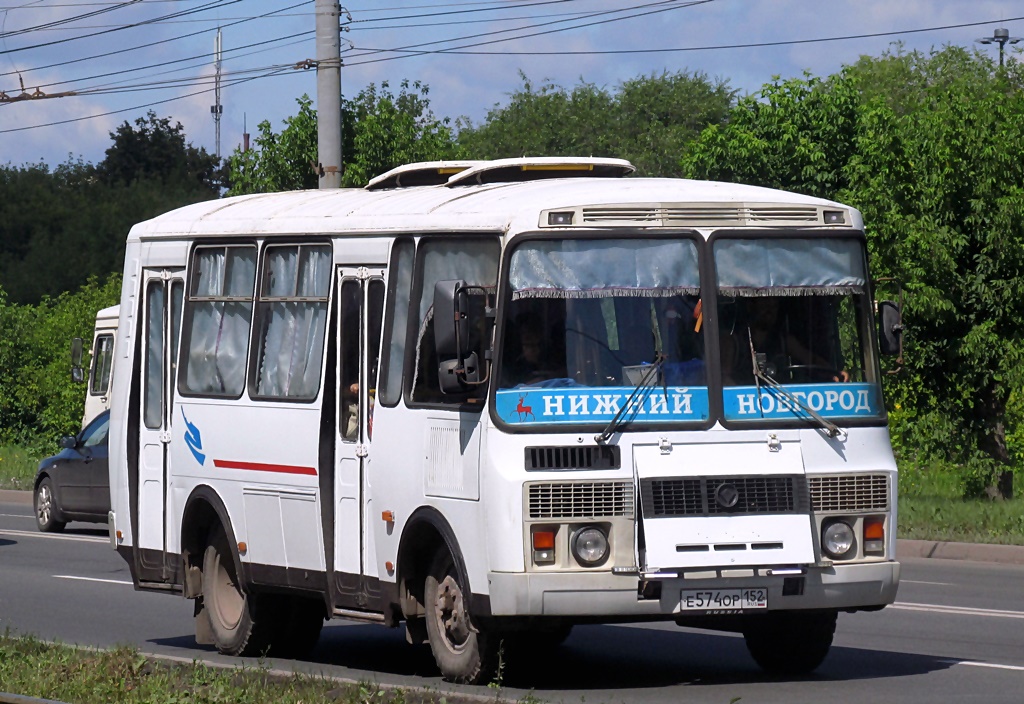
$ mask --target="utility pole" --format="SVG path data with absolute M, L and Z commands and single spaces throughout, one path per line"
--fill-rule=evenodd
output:
M 215 40 L 215 69 L 216 73 L 215 80 L 215 104 L 211 107 L 211 111 L 215 125 L 215 152 L 218 159 L 220 159 L 221 153 L 221 118 L 223 111 L 223 106 L 221 103 L 221 79 L 222 57 L 222 38 L 221 29 L 218 28 Z
M 341 188 L 341 113 L 340 8 L 338 0 L 315 0 L 316 28 L 317 103 L 318 125 L 318 162 L 316 166 L 320 189 Z
M 986 45 L 996 43 L 999 45 L 999 65 L 1002 69 L 1004 65 L 1004 44 L 1015 44 L 1023 40 L 1019 37 L 1010 37 L 1008 29 L 1004 28 L 995 29 L 992 37 L 986 37 L 975 40 L 976 42 Z

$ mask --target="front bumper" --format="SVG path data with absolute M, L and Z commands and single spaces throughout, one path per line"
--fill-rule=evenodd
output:
M 768 610 L 821 609 L 851 610 L 880 608 L 895 601 L 900 575 L 900 563 L 893 561 L 867 563 L 834 565 L 830 567 L 807 567 L 799 594 L 782 595 L 785 580 L 794 578 L 767 574 L 767 568 L 724 571 L 735 576 L 722 576 L 722 570 L 714 570 L 658 581 L 661 585 L 660 597 L 647 599 L 640 598 L 641 582 L 637 576 L 620 576 L 605 572 L 515 573 L 489 573 L 491 616 L 535 616 L 635 618 L 642 619 L 656 617 L 675 618 L 679 613 L 680 592 L 684 589 L 717 589 L 751 587 L 768 588 Z M 795 591 L 791 582 L 788 592 Z

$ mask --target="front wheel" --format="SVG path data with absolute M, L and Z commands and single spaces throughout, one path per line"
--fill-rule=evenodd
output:
M 58 521 L 55 517 L 57 508 L 52 487 L 52 483 L 49 477 L 45 477 L 40 482 L 36 489 L 34 496 L 34 505 L 38 528 L 44 532 L 61 532 L 66 527 L 66 522 Z
M 434 559 L 425 582 L 426 625 L 429 643 L 436 662 L 444 678 L 448 681 L 469 684 L 480 684 L 486 682 L 494 673 L 497 661 L 498 641 L 493 635 L 476 627 L 471 620 L 468 601 L 468 594 L 451 555 L 445 550 L 440 550 Z
M 761 668 L 770 673 L 785 675 L 803 675 L 811 672 L 819 666 L 828 654 L 832 642 L 837 620 L 837 612 L 816 612 L 782 611 L 753 617 L 743 626 L 743 633 L 748 650 Z

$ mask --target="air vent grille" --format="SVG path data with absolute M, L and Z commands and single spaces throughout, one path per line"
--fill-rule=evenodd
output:
M 708 227 L 758 225 L 816 225 L 824 223 L 820 210 L 813 206 L 767 206 L 694 206 L 684 207 L 662 206 L 605 206 L 583 207 L 581 211 L 581 224 L 629 224 L 672 227 Z
M 626 517 L 633 517 L 634 507 L 632 480 L 621 481 L 536 483 L 528 485 L 528 514 L 530 519 L 567 519 Z
M 726 476 L 646 479 L 641 482 L 641 499 L 644 518 L 696 516 L 777 514 L 807 513 L 810 507 L 806 479 L 801 475 L 777 476 Z
M 526 447 L 525 452 L 525 465 L 527 470 L 564 470 L 587 469 L 615 469 L 620 467 L 620 449 L 616 446 L 595 446 L 576 446 Z
M 889 509 L 890 505 L 889 474 L 871 474 L 869 475 L 836 475 L 809 477 L 813 509 L 817 512 L 842 513 L 860 511 L 884 511 Z

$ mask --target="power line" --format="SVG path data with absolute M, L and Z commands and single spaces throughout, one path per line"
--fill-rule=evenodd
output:
M 0 33 L 0 38 L 5 38 L 9 36 L 13 36 L 43 29 L 49 29 L 76 22 L 81 19 L 86 19 L 117 10 L 129 6 L 139 4 L 142 0 L 127 0 L 102 9 L 79 15 L 61 19 L 35 26 Z

